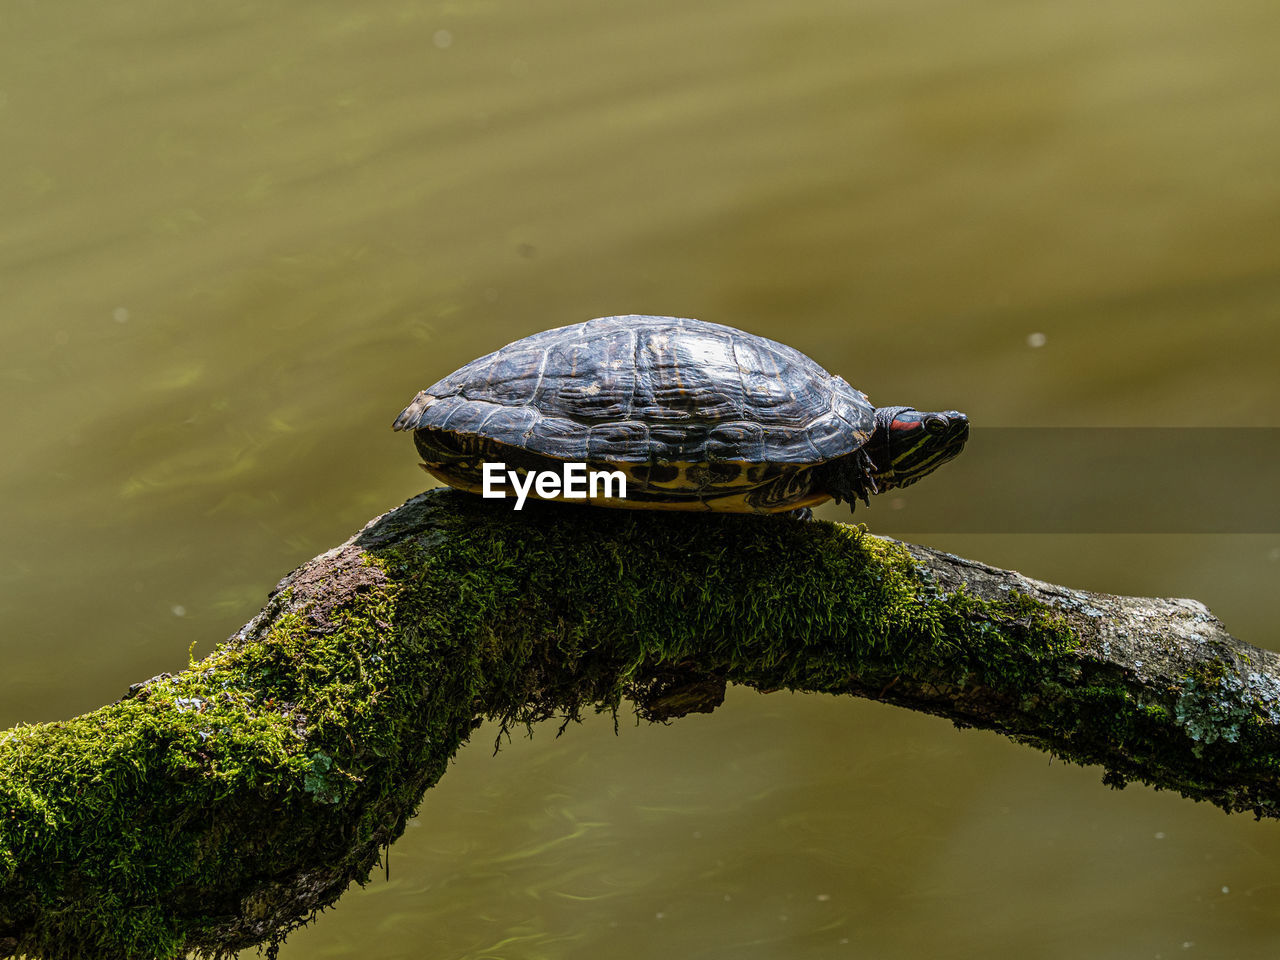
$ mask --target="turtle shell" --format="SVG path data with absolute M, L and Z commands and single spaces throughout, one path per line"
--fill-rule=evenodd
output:
M 874 430 L 874 408 L 863 393 L 792 347 L 730 327 L 691 319 L 632 315 L 600 318 L 531 335 L 469 363 L 419 393 L 393 424 L 396 430 L 436 430 L 483 437 L 548 457 L 569 461 L 706 463 L 711 462 L 818 464 L 847 454 L 864 445 Z

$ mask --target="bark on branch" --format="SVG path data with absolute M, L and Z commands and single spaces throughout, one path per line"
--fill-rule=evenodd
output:
M 1196 601 L 1112 597 L 1059 587 L 946 554 L 865 535 L 853 527 L 772 517 L 695 516 L 529 505 L 522 513 L 450 491 L 431 491 L 378 519 L 345 544 L 310 561 L 280 582 L 263 611 L 205 660 L 137 685 L 122 700 L 79 718 L 0 733 L 0 954 L 53 958 L 178 957 L 191 950 L 212 956 L 273 941 L 365 878 L 462 743 L 484 717 L 515 725 L 633 702 L 644 718 L 662 720 L 718 706 L 726 683 L 869 696 L 996 731 L 1074 762 L 1101 764 L 1113 786 L 1135 779 L 1234 811 L 1280 816 L 1280 665 L 1275 654 L 1238 641 Z

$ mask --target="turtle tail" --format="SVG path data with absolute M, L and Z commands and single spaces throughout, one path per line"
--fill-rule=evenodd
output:
M 869 506 L 869 496 L 880 491 L 875 478 L 876 467 L 865 449 L 861 448 L 846 455 L 824 463 L 818 469 L 818 485 L 839 503 L 848 501 L 852 513 L 858 499 Z

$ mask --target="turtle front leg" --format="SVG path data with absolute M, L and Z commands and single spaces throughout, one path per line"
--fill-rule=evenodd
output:
M 869 506 L 869 496 L 880 491 L 875 478 L 875 465 L 864 449 L 858 449 L 847 455 L 816 466 L 811 472 L 814 476 L 816 486 L 825 493 L 827 498 L 833 498 L 838 502 L 848 502 L 852 513 L 858 499 Z

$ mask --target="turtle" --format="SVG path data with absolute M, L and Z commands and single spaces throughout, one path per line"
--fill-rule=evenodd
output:
M 598 318 L 529 335 L 471 362 L 418 393 L 392 424 L 395 430 L 411 431 L 425 471 L 448 485 L 477 494 L 485 489 L 485 464 L 503 464 L 538 497 L 526 474 L 585 463 L 588 471 L 621 472 L 626 486 L 593 487 L 592 505 L 632 509 L 807 514 L 807 509 L 831 499 L 854 506 L 873 494 L 910 485 L 960 453 L 968 437 L 968 418 L 958 411 L 922 412 L 910 406 L 875 407 L 864 393 L 789 346 L 726 325 L 679 317 L 629 315 Z M 566 499 L 549 485 L 542 499 Z

